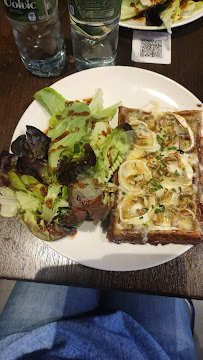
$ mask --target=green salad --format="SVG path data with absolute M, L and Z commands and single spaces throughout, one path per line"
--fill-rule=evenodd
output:
M 104 109 L 102 89 L 98 89 L 92 99 L 81 101 L 72 101 L 66 99 L 52 88 L 45 88 L 35 93 L 35 98 L 46 110 L 50 114 L 50 118 L 46 134 L 33 126 L 27 126 L 25 134 L 18 137 L 11 145 L 11 152 L 3 151 L 0 155 L 0 214 L 5 217 L 18 216 L 19 220 L 35 235 L 44 240 L 54 240 L 73 233 L 84 221 L 92 221 L 94 225 L 108 217 L 109 210 L 113 204 L 116 187 L 111 181 L 113 175 L 123 161 L 132 143 L 135 134 L 130 125 L 125 124 L 112 128 L 110 122 L 119 107 L 120 102 Z
M 128 20 L 126 19 L 145 17 L 146 21 L 146 25 L 151 26 L 157 26 L 164 25 L 168 32 L 171 33 L 171 29 L 172 23 L 176 21 L 181 20 L 182 16 L 187 15 L 192 15 L 196 11 L 203 8 L 203 1 L 181 0 L 127 0 L 122 0 L 121 11 L 121 16 L 120 20 Z

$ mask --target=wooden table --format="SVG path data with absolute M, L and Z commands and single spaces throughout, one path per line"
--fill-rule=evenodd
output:
M 175 259 L 165 264 L 147 270 L 127 272 L 120 272 L 102 271 L 85 267 L 75 263 L 53 251 L 42 241 L 33 236 L 14 218 L 8 219 L 0 217 L 0 277 L 4 278 L 49 283 L 111 289 L 118 289 L 128 291 L 135 291 L 155 294 L 203 299 L 203 244 L 195 246 L 187 252 Z M 76 71 L 72 55 L 72 49 L 67 6 L 66 2 L 60 0 L 60 15 L 66 40 L 67 52 L 67 59 L 66 66 L 60 77 L 48 79 L 34 77 L 27 71 L 21 61 L 15 44 L 10 26 L 0 10 L 0 83 L 0 119 L 1 123 L 0 140 L 0 150 L 8 150 L 12 135 L 19 120 L 26 108 L 33 100 L 33 94 L 38 90 Z M 172 36 L 172 63 L 168 65 L 133 63 L 131 57 L 132 29 L 120 28 L 120 34 L 118 50 L 117 64 L 127 66 L 139 67 L 151 70 L 164 75 L 176 81 L 185 87 L 202 101 L 202 46 L 203 38 L 201 28 L 201 18 L 193 23 L 174 29 Z

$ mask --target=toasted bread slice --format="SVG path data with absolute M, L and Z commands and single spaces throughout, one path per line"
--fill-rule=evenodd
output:
M 144 243 L 159 244 L 175 243 L 184 244 L 197 244 L 203 240 L 203 198 L 202 194 L 203 180 L 203 150 L 202 127 L 202 112 L 196 110 L 188 111 L 156 113 L 143 111 L 138 109 L 131 109 L 124 107 L 120 107 L 119 114 L 119 123 L 129 123 L 135 130 L 136 134 L 135 141 L 118 171 L 114 176 L 114 182 L 118 187 L 115 199 L 115 203 L 110 215 L 110 223 L 107 233 L 107 238 L 112 242 L 120 243 L 124 242 L 146 244 Z

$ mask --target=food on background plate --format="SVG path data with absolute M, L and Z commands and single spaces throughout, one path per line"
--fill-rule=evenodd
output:
M 36 100 L 46 109 L 51 116 L 46 134 L 32 126 L 27 126 L 26 134 L 20 135 L 11 145 L 11 153 L 4 151 L 0 154 L 0 214 L 7 217 L 17 215 L 21 223 L 25 225 L 33 234 L 44 240 L 54 240 L 72 233 L 86 220 L 91 219 L 95 225 L 107 216 L 109 210 L 112 205 L 114 193 L 116 188 L 110 181 L 112 176 L 124 159 L 127 152 L 133 141 L 135 133 L 128 124 L 123 124 L 113 129 L 110 125 L 110 121 L 121 103 L 115 104 L 107 108 L 103 108 L 103 97 L 101 89 L 97 90 L 95 96 L 87 101 L 68 101 L 61 95 L 51 88 L 46 88 L 35 93 Z
M 141 18 L 145 18 L 145 22 L 147 26 L 159 26 L 164 25 L 168 32 L 171 32 L 171 27 L 174 22 L 181 20 L 182 16 L 186 15 L 189 16 L 193 14 L 196 11 L 203 8 L 203 1 L 181 0 L 137 0 L 133 1 L 129 0 L 122 0 L 121 11 L 121 16 L 120 20 L 123 21 L 134 18 L 135 20 Z
M 165 244 L 169 243 L 194 244 L 201 242 L 203 238 L 202 228 L 203 224 L 203 200 L 202 196 L 203 178 L 203 160 L 202 153 L 203 149 L 202 134 L 202 112 L 198 110 L 174 112 L 146 112 L 139 109 L 131 109 L 121 106 L 119 110 L 119 124 L 129 123 L 136 133 L 133 147 L 129 151 L 124 161 L 114 175 L 114 184 L 118 187 L 113 208 L 110 215 L 110 224 L 107 234 L 109 240 L 118 243 L 124 242 L 146 244 L 144 243 L 156 244 L 160 243 Z

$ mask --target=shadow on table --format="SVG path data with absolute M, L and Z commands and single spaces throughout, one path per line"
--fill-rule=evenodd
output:
M 67 263 L 68 264 L 48 267 L 39 270 L 35 277 L 34 281 L 57 284 L 94 288 L 120 290 L 134 292 L 141 292 L 154 294 L 178 296 L 185 297 L 187 293 L 187 275 L 183 256 L 179 256 L 177 261 L 177 258 L 164 264 L 152 267 L 147 269 L 134 271 L 109 271 L 96 269 L 98 262 L 94 259 L 88 259 L 88 262 L 91 267 L 84 266 L 67 259 Z M 120 254 L 111 254 L 103 258 L 104 264 L 106 262 L 116 264 L 122 264 L 123 260 L 123 256 Z M 132 265 L 134 254 L 125 254 L 125 263 L 131 263 Z M 156 254 L 154 262 L 155 263 L 163 257 Z M 139 255 L 139 261 L 141 264 L 141 257 L 144 255 Z M 150 261 L 153 255 L 149 255 Z

